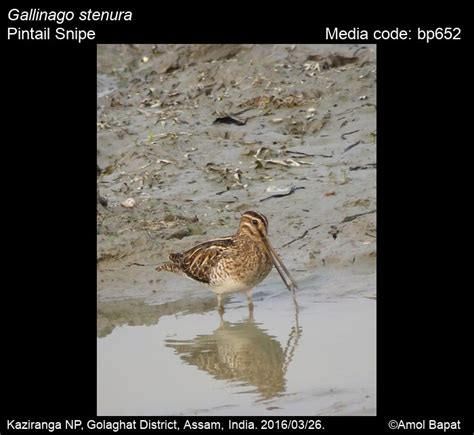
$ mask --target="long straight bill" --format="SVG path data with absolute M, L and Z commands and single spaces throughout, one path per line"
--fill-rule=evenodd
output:
M 271 245 L 268 239 L 264 237 L 264 241 L 273 263 L 283 281 L 287 287 L 290 292 L 292 292 L 293 299 L 296 307 L 298 310 L 298 305 L 296 299 L 295 290 L 298 289 L 297 285 L 295 281 L 281 259 Z

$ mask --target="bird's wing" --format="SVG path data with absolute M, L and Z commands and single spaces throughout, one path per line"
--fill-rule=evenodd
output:
M 188 276 L 193 279 L 207 284 L 209 281 L 210 270 L 216 265 L 218 261 L 227 255 L 234 244 L 233 240 L 229 236 L 229 238 L 216 239 L 197 245 L 181 254 L 179 258 L 179 263 L 182 271 Z

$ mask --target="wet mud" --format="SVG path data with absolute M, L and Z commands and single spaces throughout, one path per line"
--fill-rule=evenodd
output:
M 103 415 L 254 414 L 375 415 L 376 215 L 376 60 L 375 45 L 99 45 L 97 88 L 97 254 L 98 414 Z M 209 289 L 184 278 L 166 273 L 155 273 L 154 266 L 166 260 L 168 255 L 210 238 L 230 235 L 236 230 L 241 212 L 254 209 L 267 215 L 272 242 L 299 285 L 300 314 L 296 316 L 291 297 L 275 270 L 254 291 L 254 316 L 249 315 L 244 294 L 228 297 L 223 319 L 216 310 L 216 298 Z M 184 396 L 175 379 L 185 381 L 188 393 Z

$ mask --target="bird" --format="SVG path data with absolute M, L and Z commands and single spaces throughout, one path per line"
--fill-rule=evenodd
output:
M 268 220 L 262 213 L 254 211 L 246 211 L 241 216 L 237 232 L 231 236 L 212 239 L 196 245 L 183 252 L 169 254 L 169 261 L 156 266 L 156 272 L 165 271 L 183 275 L 210 288 L 217 295 L 217 306 L 220 313 L 224 312 L 223 295 L 239 292 L 244 292 L 247 296 L 249 311 L 253 311 L 253 303 L 252 294 L 253 288 L 263 281 L 268 275 L 274 266 L 288 289 L 292 294 L 295 307 L 299 310 L 294 291 L 298 289 L 295 281 L 279 256 L 273 248 L 268 237 Z

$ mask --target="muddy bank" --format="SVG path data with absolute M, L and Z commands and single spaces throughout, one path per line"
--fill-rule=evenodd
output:
M 375 264 L 375 49 L 371 46 L 157 46 L 98 46 L 98 53 L 98 142 L 98 191 L 107 201 L 107 208 L 98 203 L 98 301 L 114 298 L 144 297 L 153 302 L 174 300 L 165 288 L 171 277 L 155 274 L 153 268 L 134 264 L 155 264 L 164 260 L 168 252 L 178 251 L 204 239 L 234 233 L 240 212 L 255 208 L 269 217 L 270 235 L 299 279 L 321 268 L 357 267 L 361 263 Z M 265 199 L 276 193 L 287 192 L 292 186 L 298 188 L 289 196 Z M 136 202 L 133 209 L 124 208 L 119 204 L 131 197 Z
M 147 45 L 98 45 L 98 142 L 97 265 L 99 360 L 103 378 L 98 391 L 101 412 L 107 414 L 188 413 L 203 414 L 250 413 L 250 409 L 237 399 L 236 379 L 250 396 L 256 412 L 371 415 L 375 413 L 375 367 L 376 143 L 375 46 L 365 45 L 229 45 L 219 46 Z M 230 235 L 236 230 L 241 212 L 254 209 L 268 216 L 270 238 L 300 286 L 301 339 L 295 349 L 296 372 L 281 355 L 289 334 L 273 332 L 275 318 L 292 325 L 291 299 L 275 270 L 254 292 L 256 328 L 245 320 L 245 297 L 238 295 L 228 298 L 225 322 L 230 322 L 232 334 L 220 329 L 213 293 L 193 282 L 167 273 L 157 274 L 153 266 L 167 259 L 167 255 L 210 238 Z M 130 342 L 146 342 L 151 333 L 157 346 L 151 355 L 147 344 L 136 349 L 142 359 L 165 358 L 175 376 L 188 376 L 203 388 L 221 389 L 222 410 L 210 401 L 202 410 L 193 402 L 191 394 L 187 403 L 176 400 L 167 407 L 153 406 L 161 401 L 152 389 L 136 409 L 125 400 L 133 386 L 123 379 L 138 369 L 138 360 L 111 373 L 112 361 Z M 232 371 L 219 348 L 231 349 L 242 340 L 249 345 L 264 340 L 271 355 L 260 355 L 261 374 Z M 351 334 L 366 356 L 342 354 Z M 326 342 L 336 343 L 334 350 L 316 364 L 318 348 L 310 349 L 315 339 L 324 353 Z M 160 372 L 147 368 L 142 382 L 160 383 Z M 340 357 L 361 361 L 356 372 L 349 366 L 336 366 Z M 311 336 L 315 327 L 326 332 L 319 339 Z M 122 382 L 123 403 L 113 385 Z M 205 369 L 214 364 L 221 368 L 222 374 Z M 254 389 L 271 392 L 259 406 L 263 396 Z M 347 326 L 343 333 L 331 319 Z M 243 358 L 238 345 L 232 357 Z M 198 323 L 205 328 L 196 336 Z M 283 375 L 279 369 L 289 366 Z

